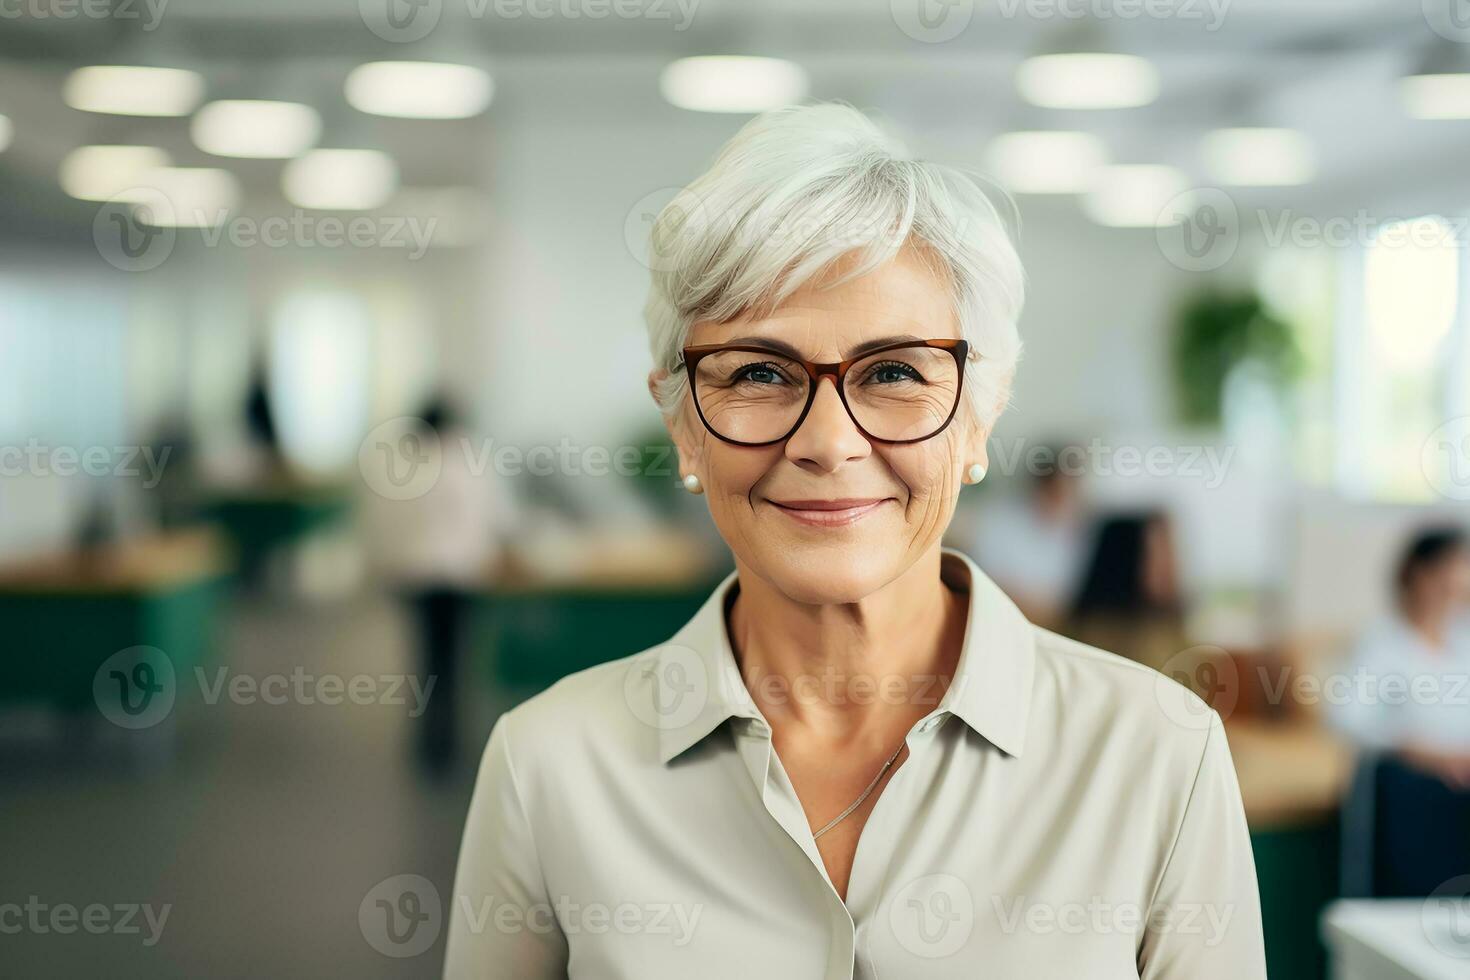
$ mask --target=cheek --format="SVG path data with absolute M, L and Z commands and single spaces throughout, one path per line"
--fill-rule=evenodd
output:
M 782 457 L 779 449 L 735 447 L 713 441 L 706 448 L 705 462 L 707 490 L 712 506 L 719 506 L 728 501 L 743 502 L 748 498 L 751 491 L 772 469 Z
M 908 492 L 908 498 L 904 503 L 903 519 L 906 526 L 906 535 L 915 547 L 926 547 L 942 537 L 952 515 L 960 487 L 955 443 L 945 438 L 907 447 L 894 447 L 885 455 L 889 466 Z
M 957 495 L 959 487 L 955 444 L 952 439 L 940 438 L 909 446 L 891 447 L 884 455 L 889 466 L 908 492 L 910 506 L 945 506 Z

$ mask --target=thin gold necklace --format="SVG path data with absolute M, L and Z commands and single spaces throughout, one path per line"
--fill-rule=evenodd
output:
M 861 795 L 840 814 L 820 829 L 815 832 L 813 836 L 814 840 L 826 833 L 851 814 L 870 796 L 889 769 L 893 766 L 905 743 L 901 742 L 898 747 L 885 763 L 877 775 Z

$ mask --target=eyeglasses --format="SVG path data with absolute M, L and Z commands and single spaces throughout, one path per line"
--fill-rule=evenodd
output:
M 809 362 L 769 348 L 743 345 L 701 345 L 682 348 L 696 410 L 706 428 L 722 441 L 743 446 L 765 446 L 785 440 L 796 431 L 809 413 L 822 376 L 832 377 L 836 391 L 857 428 L 870 440 L 892 444 L 915 443 L 935 436 L 950 424 L 958 407 L 969 345 L 959 338 L 899 342 L 841 362 Z

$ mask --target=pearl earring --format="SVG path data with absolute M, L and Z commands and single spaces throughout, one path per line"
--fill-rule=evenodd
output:
M 703 493 L 703 487 L 699 478 L 696 474 L 690 473 L 682 478 L 682 483 L 685 489 L 693 494 L 699 494 Z
M 987 468 L 983 464 L 975 463 L 970 466 L 967 471 L 968 482 L 972 484 L 977 484 L 983 480 L 987 472 Z

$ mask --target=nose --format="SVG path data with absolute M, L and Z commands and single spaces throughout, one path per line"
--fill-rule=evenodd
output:
M 785 443 L 785 456 L 802 467 L 825 472 L 835 472 L 843 463 L 863 459 L 872 453 L 872 445 L 857 427 L 842 402 L 832 379 L 824 378 L 818 382 L 812 406 L 803 422 Z

